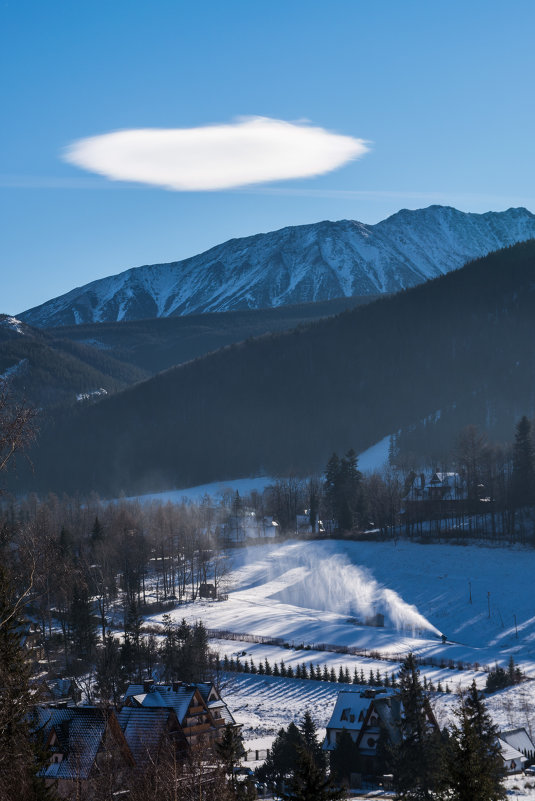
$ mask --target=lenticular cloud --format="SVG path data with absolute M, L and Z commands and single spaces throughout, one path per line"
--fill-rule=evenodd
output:
M 68 147 L 63 157 L 66 161 L 114 180 L 134 181 L 178 191 L 202 191 L 228 189 L 252 184 L 318 175 L 331 171 L 366 153 L 368 149 L 364 140 L 332 133 L 322 128 L 261 117 L 240 119 L 232 123 L 187 129 L 138 129 L 119 131 L 79 140 Z

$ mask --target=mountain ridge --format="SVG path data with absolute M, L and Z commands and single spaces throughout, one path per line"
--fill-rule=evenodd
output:
M 75 409 L 44 432 L 32 459 L 36 472 L 23 478 L 18 491 L 99 491 L 113 498 L 123 490 L 128 494 L 189 486 L 243 476 L 308 474 L 322 469 L 330 455 L 354 447 L 358 453 L 391 433 L 409 429 L 433 415 L 435 441 L 444 440 L 449 452 L 461 428 L 469 423 L 487 428 L 495 442 L 510 436 L 519 417 L 535 414 L 535 363 L 532 345 L 535 335 L 535 243 L 535 239 L 491 254 L 425 284 L 289 331 L 263 336 L 229 346 L 163 372 L 83 409 Z M 428 437 L 423 431 L 421 460 L 430 456 Z
M 134 267 L 112 276 L 94 281 L 17 315 L 19 319 L 38 327 L 56 327 L 84 323 L 141 319 L 233 310 L 276 307 L 291 304 L 327 300 L 338 297 L 396 292 L 461 267 L 465 262 L 535 236 L 535 215 L 523 207 L 481 214 L 465 213 L 450 207 L 437 205 L 413 211 L 404 209 L 373 225 L 350 220 L 326 221 L 231 239 L 204 252 L 180 261 Z

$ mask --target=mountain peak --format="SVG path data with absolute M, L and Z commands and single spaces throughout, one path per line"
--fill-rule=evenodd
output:
M 177 262 L 133 268 L 119 274 L 95 281 L 18 315 L 25 322 L 41 328 L 84 323 L 175 316 L 197 313 L 272 307 L 344 297 L 396 292 L 458 268 L 468 261 L 517 242 L 535 237 L 535 215 L 523 208 L 480 214 L 466 213 L 448 206 L 433 205 L 415 210 L 403 209 L 375 225 L 348 220 L 334 222 L 328 220 L 230 240 L 203 253 Z

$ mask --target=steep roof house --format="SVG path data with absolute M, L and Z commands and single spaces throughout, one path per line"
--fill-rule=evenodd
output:
M 499 740 L 505 769 L 509 772 L 518 772 L 523 769 L 526 762 L 531 761 L 535 758 L 535 745 L 524 727 L 503 731 L 499 732 Z
M 129 685 L 124 697 L 124 705 L 119 715 L 119 722 L 137 763 L 141 763 L 150 756 L 156 757 L 164 735 L 170 736 L 181 750 L 193 745 L 219 740 L 226 725 L 237 726 L 235 720 L 213 684 L 209 683 L 187 684 L 180 682 L 174 682 L 170 684 L 155 684 L 151 679 L 140 685 Z
M 59 795 L 68 798 L 73 797 L 80 785 L 86 783 L 103 772 L 112 757 L 114 761 L 114 775 L 119 787 L 123 775 L 127 774 L 134 765 L 134 759 L 120 726 L 114 711 L 91 707 L 66 707 L 60 708 L 40 707 L 36 710 L 38 721 L 38 732 L 51 755 L 48 765 L 40 772 L 47 786 L 55 785 Z
M 393 691 L 367 690 L 363 692 L 353 691 L 343 691 L 339 692 L 331 718 L 326 728 L 326 735 L 323 745 L 324 750 L 331 751 L 336 747 L 343 730 L 347 730 L 358 747 L 360 754 L 365 758 L 366 772 L 371 774 L 381 772 L 382 768 L 378 763 L 378 748 L 380 735 L 384 733 L 391 744 L 399 744 L 401 736 L 401 722 L 403 710 L 399 695 Z M 429 705 L 425 709 L 429 727 L 438 729 L 438 724 Z
M 498 742 L 504 770 L 508 773 L 518 773 L 522 771 L 524 765 L 528 760 L 521 752 L 499 737 Z

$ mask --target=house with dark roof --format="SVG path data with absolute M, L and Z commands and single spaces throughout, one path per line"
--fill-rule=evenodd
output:
M 124 696 L 124 705 L 119 715 L 119 722 L 128 744 L 138 763 L 142 763 L 146 758 L 156 758 L 164 736 L 172 739 L 179 750 L 185 750 L 191 746 L 203 743 L 209 744 L 221 739 L 225 725 L 238 726 L 227 706 L 212 683 L 187 684 L 182 682 L 174 682 L 170 684 L 156 684 L 150 679 L 140 685 L 134 684 L 129 686 Z
M 379 763 L 378 750 L 380 736 L 384 733 L 391 744 L 398 745 L 401 739 L 401 721 L 403 714 L 403 708 L 399 694 L 394 691 L 376 690 L 366 690 L 362 692 L 356 691 L 342 691 L 338 693 L 334 709 L 326 728 L 326 735 L 323 745 L 324 751 L 333 751 L 339 741 L 344 729 L 348 732 L 358 748 L 367 774 L 376 774 L 382 772 L 382 767 Z M 425 711 L 429 727 L 438 730 L 438 725 L 430 706 L 426 704 Z
M 114 776 L 119 790 L 121 783 L 121 778 L 129 773 L 134 766 L 135 762 L 116 715 L 113 710 L 87 706 L 54 708 L 50 707 L 40 707 L 36 709 L 38 725 L 37 732 L 50 754 L 49 764 L 40 772 L 47 786 L 53 785 L 60 796 L 68 798 L 74 797 L 79 787 L 100 775 L 107 767 L 112 757 L 114 761 Z

